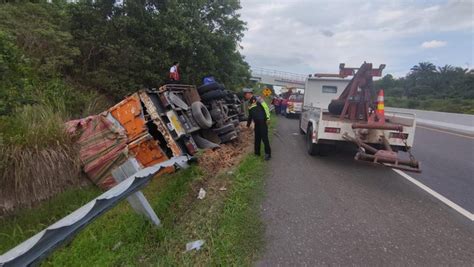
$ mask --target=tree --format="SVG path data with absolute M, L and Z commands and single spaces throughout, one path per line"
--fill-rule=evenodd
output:
M 218 1 L 139 1 L 124 1 L 122 5 L 117 5 L 114 0 L 102 2 L 81 2 L 70 7 L 71 19 L 71 31 L 82 54 L 75 61 L 78 66 L 77 75 L 89 85 L 113 96 L 118 99 L 124 95 L 142 87 L 156 87 L 165 82 L 167 78 L 167 73 L 173 61 L 180 61 L 182 82 L 200 85 L 203 75 L 212 75 L 229 87 L 241 85 L 249 78 L 249 67 L 237 50 L 238 44 L 242 36 L 245 24 L 240 19 L 236 11 L 240 8 L 239 2 L 234 0 Z
M 411 69 L 412 73 L 423 74 L 434 73 L 436 70 L 436 66 L 433 64 L 429 62 L 420 62 L 419 64 L 412 67 Z

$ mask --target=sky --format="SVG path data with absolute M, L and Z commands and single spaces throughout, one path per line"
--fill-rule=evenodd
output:
M 390 73 L 396 77 L 404 77 L 412 67 L 420 62 L 428 61 L 438 66 L 451 65 L 474 69 L 474 0 L 402 0 L 398 1 L 388 0 L 335 0 L 331 1 L 307 0 L 288 0 L 284 1 L 258 0 L 241 0 L 241 18 L 247 23 L 244 37 L 241 42 L 241 52 L 251 67 L 266 68 L 303 74 L 318 73 L 337 73 L 339 63 L 345 63 L 349 67 L 358 67 L 365 61 L 376 65 L 387 64 L 384 74 Z

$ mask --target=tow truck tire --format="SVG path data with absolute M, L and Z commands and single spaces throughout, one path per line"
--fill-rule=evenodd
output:
M 312 140 L 312 134 L 313 130 L 312 126 L 309 126 L 306 135 L 306 142 L 307 150 L 308 154 L 313 156 L 319 154 L 319 147 L 318 145 L 313 143 Z
M 328 110 L 331 114 L 335 115 L 339 115 L 342 113 L 345 103 L 345 101 L 337 100 L 332 100 L 328 106 Z
M 212 125 L 212 120 L 211 115 L 209 111 L 203 103 L 199 101 L 195 101 L 197 102 L 192 103 L 191 108 L 193 117 L 198 125 L 203 129 L 207 129 L 211 127 Z

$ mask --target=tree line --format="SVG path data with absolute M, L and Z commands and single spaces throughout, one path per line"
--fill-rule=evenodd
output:
M 474 114 L 474 72 L 468 69 L 449 65 L 441 66 L 436 66 L 429 62 L 421 62 L 411 68 L 409 73 L 405 77 L 395 78 L 389 74 L 386 75 L 381 79 L 375 82 L 376 88 L 383 88 L 387 99 L 386 104 L 390 106 L 398 107 L 433 110 L 449 112 L 454 112 Z
M 166 81 L 169 68 L 175 60 L 180 62 L 182 82 L 199 85 L 203 76 L 212 75 L 231 88 L 245 84 L 249 77 L 249 67 L 237 48 L 246 28 L 237 11 L 241 7 L 238 0 L 209 1 L 205 0 L 152 0 L 124 1 L 109 0 L 68 2 L 55 0 L 50 3 L 42 1 L 3 3 L 0 7 L 0 115 L 9 115 L 19 106 L 40 102 L 39 96 L 48 99 L 62 94 L 70 106 L 74 101 L 97 92 L 116 102 L 127 94 L 142 88 L 156 88 Z M 64 87 L 69 88 L 66 94 Z
M 203 75 L 213 75 L 229 89 L 235 89 L 246 83 L 249 77 L 249 67 L 238 50 L 245 26 L 237 12 L 240 7 L 238 0 L 96 0 L 72 1 L 60 0 L 12 1 L 0 0 L 0 185 L 0 215 L 4 203 L 27 203 L 34 202 L 80 183 L 81 172 L 74 137 L 65 133 L 64 121 L 102 112 L 128 94 L 144 88 L 159 88 L 168 78 L 168 71 L 174 61 L 180 61 L 180 75 L 183 83 L 200 85 Z

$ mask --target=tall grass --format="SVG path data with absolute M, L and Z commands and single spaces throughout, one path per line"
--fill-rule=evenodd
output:
M 23 106 L 10 116 L 3 117 L 0 121 L 0 215 L 5 213 L 19 206 L 28 206 L 40 200 L 45 199 L 69 187 L 83 184 L 83 180 L 79 179 L 80 169 L 77 151 L 71 137 L 66 134 L 64 127 L 65 114 L 64 107 L 59 100 L 56 106 L 46 105 Z

